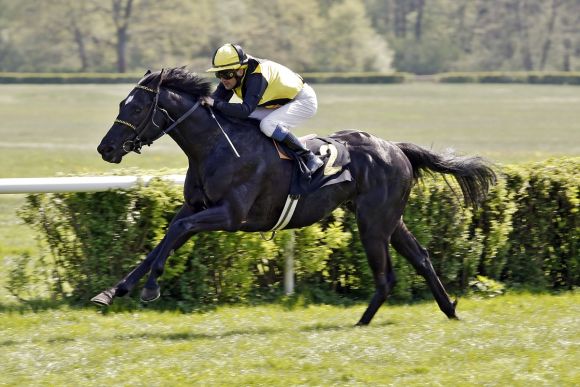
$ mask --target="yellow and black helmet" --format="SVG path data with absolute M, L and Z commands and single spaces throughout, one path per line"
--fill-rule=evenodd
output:
M 217 72 L 222 70 L 237 69 L 241 67 L 248 62 L 248 58 L 241 47 L 241 46 L 234 44 L 229 43 L 223 45 L 215 51 L 212 61 L 213 68 L 212 66 L 207 72 Z

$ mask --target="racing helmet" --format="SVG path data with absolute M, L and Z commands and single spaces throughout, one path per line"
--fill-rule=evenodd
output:
M 241 47 L 240 45 L 228 43 L 223 45 L 215 51 L 212 60 L 212 67 L 206 71 L 209 72 L 216 72 L 224 70 L 237 69 L 241 67 L 248 62 L 248 58 Z

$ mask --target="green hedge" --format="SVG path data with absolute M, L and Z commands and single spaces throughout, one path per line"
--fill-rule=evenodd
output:
M 434 75 L 433 79 L 438 82 L 445 83 L 516 83 L 539 84 L 561 84 L 580 85 L 580 72 L 486 72 L 474 73 L 447 73 Z M 142 74 L 96 73 L 0 73 L 0 84 L 86 84 L 135 83 L 142 78 Z M 307 82 L 313 84 L 394 84 L 407 82 L 413 80 L 413 75 L 404 73 L 369 73 L 306 73 L 302 74 Z
M 404 218 L 409 228 L 429 251 L 435 268 L 449 291 L 458 294 L 469 291 L 471 282 L 479 275 L 514 286 L 545 290 L 571 289 L 580 285 L 579 239 L 580 233 L 580 179 L 577 173 L 580 168 L 580 158 L 568 158 L 520 166 L 503 168 L 502 177 L 480 209 L 476 211 L 462 208 L 454 191 L 441 179 L 428 179 L 414 188 Z M 91 193 L 31 194 L 21 212 L 22 218 L 38 232 L 50 253 L 39 259 L 24 257 L 10 269 L 9 287 L 14 294 L 22 294 L 40 283 L 49 284 L 52 296 L 83 302 L 117 281 L 148 253 L 162 237 L 170 219 L 181 203 L 181 189 L 160 180 L 138 190 Z M 257 234 L 216 232 L 197 235 L 170 258 L 167 270 L 161 278 L 164 300 L 185 309 L 212 304 L 275 298 L 281 294 L 284 262 L 289 247 L 290 231 L 281 231 L 273 241 L 265 241 Z M 353 215 L 339 208 L 327 219 L 307 228 L 294 231 L 297 291 L 316 296 L 338 295 L 351 299 L 366 299 L 374 290 L 372 278 L 358 235 Z M 394 265 L 398 281 L 393 298 L 406 301 L 431 297 L 425 283 L 405 260 L 394 253 Z
M 432 77 L 437 81 L 443 83 L 518 83 L 541 84 L 561 84 L 580 85 L 580 72 L 557 72 L 553 73 L 533 72 L 482 72 L 480 73 L 449 73 L 439 74 Z M 0 73 L 0 84 L 80 84 L 95 83 L 99 84 L 122 83 L 134 83 L 141 79 L 142 74 L 94 73 Z M 407 82 L 413 79 L 413 75 L 404 73 L 304 73 L 303 76 L 306 81 L 312 84 L 390 84 Z
M 142 78 L 142 74 L 97 73 L 0 73 L 0 84 L 102 84 L 125 83 L 135 83 Z
M 444 83 L 513 83 L 536 84 L 559 84 L 580 85 L 580 72 L 482 72 L 464 73 L 458 72 L 456 73 L 447 73 L 435 75 L 435 79 L 439 82 Z
M 371 72 L 367 73 L 306 73 L 302 74 L 305 81 L 312 84 L 337 84 L 335 83 L 344 84 L 390 84 L 403 83 L 412 77 L 408 74 L 400 73 L 374 73 Z

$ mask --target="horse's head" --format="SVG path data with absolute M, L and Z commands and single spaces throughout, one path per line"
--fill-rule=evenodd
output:
M 183 108 L 192 105 L 202 96 L 206 96 L 210 94 L 211 83 L 182 67 L 152 73 L 148 71 L 131 92 L 119 105 L 119 113 L 114 123 L 102 140 L 97 149 L 105 161 L 119 163 L 126 154 L 132 151 L 139 152 L 143 145 L 149 145 L 186 117 L 188 113 L 183 114 Z M 184 115 L 171 127 L 173 121 L 166 109 Z
M 163 70 L 152 74 L 149 70 L 131 92 L 119 105 L 119 113 L 114 123 L 102 140 L 97 149 L 104 160 L 113 163 L 120 163 L 124 155 L 132 151 L 139 153 L 142 146 L 150 144 L 168 124 L 170 118 L 165 110 L 159 107 L 159 99 L 160 87 L 163 80 Z

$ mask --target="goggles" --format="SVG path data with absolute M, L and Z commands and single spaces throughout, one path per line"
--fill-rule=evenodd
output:
M 228 80 L 232 79 L 235 75 L 235 70 L 229 69 L 227 70 L 222 70 L 215 73 L 216 78 Z

